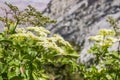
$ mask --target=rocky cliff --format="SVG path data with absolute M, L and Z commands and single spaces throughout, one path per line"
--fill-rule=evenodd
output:
M 120 0 L 51 0 L 47 8 L 42 12 L 46 15 L 58 21 L 57 22 L 57 23 L 53 25 L 49 26 L 47 26 L 47 30 L 48 29 L 54 33 L 57 33 L 64 37 L 66 40 L 74 42 L 79 45 L 83 48 L 81 54 L 81 61 L 86 61 L 88 57 L 92 56 L 90 55 L 86 55 L 86 52 L 89 47 L 91 44 L 91 43 L 88 39 L 89 36 L 91 35 L 95 35 L 98 31 L 99 29 L 104 28 L 111 28 L 110 24 L 107 22 L 106 21 L 107 17 L 109 16 L 113 16 L 115 18 L 120 19 Z

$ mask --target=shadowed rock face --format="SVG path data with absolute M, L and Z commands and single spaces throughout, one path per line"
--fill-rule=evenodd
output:
M 112 28 L 109 23 L 106 22 L 107 17 L 109 16 L 113 16 L 115 18 L 120 19 L 120 0 L 51 0 L 51 1 L 48 5 L 48 7 L 42 12 L 46 15 L 51 17 L 52 18 L 57 20 L 57 23 L 55 25 L 47 26 L 47 30 L 48 28 L 53 33 L 57 33 L 64 37 L 66 40 L 74 42 L 82 47 L 81 56 L 81 61 L 84 62 L 84 61 L 86 62 L 91 55 L 86 55 L 87 51 L 87 50 L 91 45 L 92 44 L 88 39 L 89 36 L 91 35 L 95 35 L 98 31 L 99 29 L 104 28 Z

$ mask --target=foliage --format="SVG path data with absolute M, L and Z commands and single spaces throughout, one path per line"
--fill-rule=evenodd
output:
M 87 80 L 119 80 L 120 78 L 120 53 L 119 49 L 118 49 L 120 45 L 119 46 L 120 38 L 119 40 L 118 35 L 115 29 L 117 27 L 116 22 L 113 18 L 109 17 L 109 20 L 108 20 L 111 24 L 113 26 L 113 30 L 109 29 L 102 29 L 100 30 L 98 35 L 94 36 L 91 36 L 90 39 L 95 41 L 94 45 L 89 49 L 91 50 L 88 50 L 88 53 L 90 53 L 94 55 L 95 55 L 94 64 L 92 65 L 88 68 L 89 67 L 84 67 L 83 73 L 84 72 L 85 74 L 84 75 Z M 118 48 L 115 50 L 111 50 L 111 47 L 116 43 L 118 43 Z
M 79 56 L 69 43 L 66 41 L 60 36 L 56 34 L 52 35 L 54 36 L 49 36 L 50 32 L 44 28 L 46 24 L 51 23 L 56 21 L 52 20 L 48 19 L 50 18 L 44 16 L 38 11 L 36 9 L 29 5 L 27 8 L 22 11 L 20 11 L 17 7 L 7 3 L 5 3 L 9 8 L 9 10 L 2 8 L 6 15 L 4 17 L 0 17 L 0 21 L 2 21 L 4 25 L 4 31 L 0 33 L 0 80 L 75 80 L 81 80 L 81 76 L 82 76 L 87 80 L 119 80 L 120 78 L 120 49 L 119 51 L 120 46 L 119 31 L 118 21 L 110 17 L 107 21 L 113 26 L 113 30 L 109 29 L 101 29 L 98 34 L 99 35 L 93 36 L 89 38 L 95 42 L 92 47 L 88 50 L 88 53 L 95 55 L 94 64 L 92 64 L 88 67 L 83 64 L 77 64 L 76 61 Z M 118 43 L 118 45 L 117 49 L 111 51 L 111 47 L 116 43 Z M 27 26 L 37 26 L 35 27 L 25 27 Z M 42 27 L 39 26 L 44 26 Z
M 43 16 L 41 12 L 36 10 L 35 8 L 30 5 L 26 6 L 28 7 L 23 10 L 18 10 L 20 9 L 16 6 L 12 6 L 14 5 L 5 2 L 6 6 L 7 4 L 8 9 L 1 7 L 1 8 L 5 13 L 6 14 L 2 17 L 0 17 L 0 21 L 2 21 L 4 25 L 7 29 L 10 29 L 7 31 L 12 31 L 7 33 L 14 33 L 16 28 L 16 27 L 21 26 L 26 26 L 24 27 L 29 26 L 44 26 L 44 28 L 46 24 L 51 23 L 55 23 L 55 21 L 50 19 L 51 18 L 49 18 L 45 16 Z
M 10 9 L 10 13 L 12 16 L 12 18 L 8 17 L 8 12 L 5 8 L 4 10 L 6 11 L 6 15 L 5 17 L 1 17 L 0 20 L 4 22 L 2 23 L 5 23 L 4 30 L 1 34 L 0 32 L 0 80 L 47 80 L 52 79 L 50 80 L 61 79 L 65 79 L 67 80 L 68 74 L 73 74 L 78 71 L 79 67 L 76 63 L 76 59 L 79 57 L 75 51 L 70 44 L 61 37 L 60 36 L 56 34 L 52 36 L 48 35 L 51 33 L 49 31 L 42 27 L 36 27 L 39 26 L 45 26 L 43 25 L 49 22 L 49 21 L 47 17 L 43 17 L 41 13 L 36 11 L 33 7 L 29 6 L 28 9 L 23 10 L 25 11 L 20 11 L 17 7 L 6 3 L 6 4 Z M 35 27 L 28 27 L 22 28 L 24 27 L 17 27 L 21 24 L 27 24 L 25 23 L 29 23 L 33 26 L 37 26 Z M 32 21 L 31 19 L 32 17 Z
M 5 35 L 7 34 L 5 32 L 1 33 L 0 40 L 0 60 L 1 58 L 0 65 L 0 73 L 3 78 L 6 76 L 2 74 L 6 74 L 7 78 L 12 80 L 16 80 L 18 78 L 23 78 L 29 80 L 40 80 L 40 78 L 48 78 L 47 75 L 49 70 L 48 69 L 52 70 L 54 67 L 58 69 L 59 68 L 64 69 L 65 66 L 69 66 L 70 73 L 71 72 L 72 72 L 77 68 L 75 62 L 76 64 L 76 58 L 78 57 L 73 49 L 69 43 L 63 40 L 64 39 L 57 35 L 55 35 L 52 37 L 48 37 L 49 31 L 41 27 L 27 27 L 26 29 L 22 28 L 17 28 L 16 31 L 17 33 L 9 35 Z M 53 70 L 52 72 L 54 72 Z

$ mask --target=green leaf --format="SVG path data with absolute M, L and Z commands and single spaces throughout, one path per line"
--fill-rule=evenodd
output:
M 2 76 L 0 76 L 0 80 L 3 80 Z
M 8 40 L 0 40 L 0 43 L 7 43 L 12 44 L 12 41 Z

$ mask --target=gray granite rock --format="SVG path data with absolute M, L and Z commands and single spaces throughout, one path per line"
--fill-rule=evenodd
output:
M 120 19 L 120 0 L 51 0 L 51 2 L 49 3 L 47 8 L 43 11 L 44 15 L 46 15 L 52 18 L 57 20 L 57 23 L 55 25 L 47 26 L 47 30 L 48 28 L 53 33 L 57 33 L 64 37 L 66 40 L 74 42 L 82 47 L 81 56 L 80 60 L 83 62 L 88 60 L 88 57 L 94 57 L 91 55 L 86 55 L 87 51 L 92 44 L 88 39 L 88 37 L 92 35 L 96 35 L 96 33 L 100 30 L 98 29 L 105 28 L 112 28 L 108 22 L 106 22 L 107 17 L 109 16 L 113 16 L 115 18 Z
M 47 26 L 47 30 L 48 28 L 52 33 L 56 33 L 59 34 L 67 40 L 70 41 L 74 42 L 79 45 L 80 45 L 82 49 L 81 54 L 81 58 L 79 59 L 83 62 L 85 62 L 89 60 L 88 58 L 91 57 L 95 57 L 92 55 L 85 54 L 87 53 L 87 49 L 89 49 L 89 48 L 92 44 L 88 39 L 88 37 L 92 35 L 96 35 L 99 30 L 99 29 L 104 28 L 112 28 L 108 22 L 106 22 L 107 17 L 109 16 L 113 16 L 115 18 L 120 19 L 120 0 L 51 0 L 47 8 L 43 11 L 44 15 L 46 15 L 58 21 L 57 22 L 57 23 L 53 25 Z

